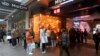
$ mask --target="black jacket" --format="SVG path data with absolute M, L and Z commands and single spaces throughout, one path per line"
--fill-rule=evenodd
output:
M 62 32 L 60 36 L 60 40 L 62 40 L 60 42 L 61 46 L 65 46 L 69 44 L 68 36 L 67 32 Z
M 100 41 L 100 33 L 96 33 L 98 34 L 93 34 L 93 39 L 95 43 L 99 43 Z
M 3 30 L 0 30 L 0 38 L 2 38 L 4 33 L 3 34 Z

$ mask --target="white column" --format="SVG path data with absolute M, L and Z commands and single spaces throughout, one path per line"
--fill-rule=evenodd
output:
M 6 31 L 8 34 L 8 26 L 9 28 L 8 23 L 8 19 L 6 22 Z
M 26 11 L 25 23 L 25 29 L 29 28 L 29 11 Z
M 8 19 L 6 22 L 6 31 L 8 34 L 8 30 L 11 30 L 11 21 Z

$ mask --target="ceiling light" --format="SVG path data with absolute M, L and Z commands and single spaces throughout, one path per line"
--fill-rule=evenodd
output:
M 22 2 L 22 0 L 16 0 L 14 1 Z
M 61 5 L 66 4 L 67 3 L 75 1 L 73 0 L 69 0 L 67 1 L 66 1 L 62 3 L 59 4 Z
M 0 19 L 0 22 L 4 21 L 4 19 Z

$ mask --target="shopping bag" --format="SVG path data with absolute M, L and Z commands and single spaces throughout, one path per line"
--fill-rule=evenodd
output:
M 38 44 L 36 42 L 35 44 L 35 48 L 38 48 Z
M 13 36 L 7 35 L 6 39 L 9 40 L 7 39 L 12 39 L 12 37 Z

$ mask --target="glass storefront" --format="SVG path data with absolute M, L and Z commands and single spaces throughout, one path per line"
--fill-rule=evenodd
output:
M 61 22 L 59 17 L 52 16 L 48 15 L 40 14 L 33 15 L 33 18 L 30 19 L 30 23 L 31 21 L 30 26 L 33 30 L 35 37 L 35 41 L 39 41 L 39 32 L 41 26 L 42 28 L 42 26 L 46 28 L 46 29 L 50 28 L 52 30 L 56 33 L 58 33 L 60 30 Z

